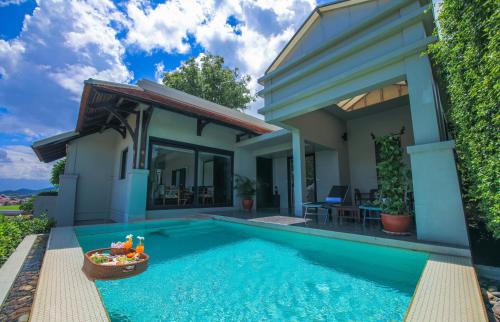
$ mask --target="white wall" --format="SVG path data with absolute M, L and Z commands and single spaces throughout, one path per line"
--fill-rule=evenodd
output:
M 336 117 L 324 110 L 318 110 L 293 119 L 287 120 L 286 124 L 298 129 L 299 129 L 305 140 L 324 146 L 337 151 L 338 155 L 340 184 L 347 185 L 350 183 L 349 168 L 349 162 L 347 149 L 348 145 L 342 138 L 343 135 L 347 130 L 345 122 Z
M 126 215 L 128 200 L 128 191 L 130 180 L 130 171 L 132 170 L 133 160 L 133 143 L 128 131 L 124 140 L 121 136 L 117 137 L 115 144 L 112 150 L 114 155 L 113 171 L 111 178 L 112 183 L 111 188 L 110 213 L 110 219 L 117 222 L 122 222 L 126 221 Z M 128 149 L 126 169 L 126 175 L 124 179 L 120 179 L 120 171 L 122 152 L 126 149 Z M 129 124 L 135 124 L 135 116 L 131 116 L 128 120 Z
M 348 145 L 350 171 L 351 193 L 356 187 L 363 192 L 367 192 L 371 189 L 377 189 L 376 163 L 375 158 L 375 145 L 371 136 L 372 132 L 376 137 L 392 133 L 398 133 L 404 125 L 406 131 L 401 138 L 402 146 L 406 152 L 406 147 L 413 144 L 413 135 L 410 110 L 408 106 L 404 106 L 361 118 L 347 121 Z M 405 159 L 408 163 L 409 159 L 405 151 Z
M 340 173 L 338 156 L 338 152 L 333 150 L 323 150 L 315 153 L 316 171 L 316 180 L 317 198 L 318 202 L 326 201 L 325 200 L 327 196 L 330 190 L 333 185 L 340 185 Z
M 72 141 L 68 146 L 68 158 L 65 170 L 65 174 L 74 174 L 79 175 L 77 185 L 75 215 L 75 220 L 82 220 L 109 219 L 110 215 L 110 208 L 112 180 L 115 170 L 115 147 L 120 136 L 115 131 L 107 130 L 101 134 L 97 133 Z

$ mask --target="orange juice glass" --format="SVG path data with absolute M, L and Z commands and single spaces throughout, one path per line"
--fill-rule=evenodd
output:
M 144 246 L 145 245 L 141 244 L 137 246 L 135 250 L 137 254 L 138 253 L 143 253 L 144 251 Z

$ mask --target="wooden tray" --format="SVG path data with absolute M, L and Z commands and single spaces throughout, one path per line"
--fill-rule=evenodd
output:
M 101 248 L 103 249 L 98 249 L 87 252 L 84 257 L 84 261 L 82 269 L 87 276 L 91 279 L 98 280 L 112 280 L 126 278 L 134 276 L 146 271 L 150 257 L 144 253 L 140 254 L 139 261 L 133 264 L 105 265 L 96 264 L 89 258 L 95 253 L 103 253 L 107 251 L 111 251 L 111 248 Z

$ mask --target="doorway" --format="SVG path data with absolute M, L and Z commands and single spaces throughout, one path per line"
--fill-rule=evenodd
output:
M 316 154 L 312 153 L 305 156 L 306 167 L 306 187 L 307 193 L 305 202 L 317 202 L 316 172 L 315 155 Z M 291 211 L 294 207 L 294 195 L 293 191 L 294 187 L 293 164 L 293 158 L 288 156 L 287 163 L 288 191 L 288 206 Z
M 257 201 L 256 205 L 257 209 L 268 209 L 274 207 L 273 194 L 273 161 L 271 158 L 257 157 L 256 161 L 257 167 L 257 188 L 256 195 Z

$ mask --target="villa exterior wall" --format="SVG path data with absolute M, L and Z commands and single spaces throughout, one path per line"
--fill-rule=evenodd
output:
M 371 189 L 377 189 L 377 178 L 376 165 L 375 144 L 371 136 L 373 133 L 376 137 L 398 132 L 404 127 L 405 131 L 401 138 L 401 145 L 404 149 L 405 153 L 404 158 L 409 163 L 409 157 L 406 153 L 406 147 L 414 144 L 410 109 L 407 105 L 383 112 L 347 121 L 347 139 L 350 170 L 351 194 L 356 187 L 363 192 L 367 192 Z
M 260 92 L 265 101 L 265 107 L 259 111 L 266 116 L 266 121 L 279 122 L 329 106 L 343 99 L 348 98 L 381 86 L 394 83 L 405 79 L 406 70 L 405 59 L 409 57 L 417 57 L 434 38 L 428 36 L 424 24 L 425 16 L 432 14 L 418 1 L 370 1 L 331 11 L 326 13 L 314 23 L 318 27 L 313 27 L 300 41 L 295 50 L 281 66 L 262 79 L 264 90 Z M 346 39 L 341 39 L 327 48 L 322 47 L 330 41 L 335 40 L 339 35 L 364 24 L 386 8 L 395 6 L 399 9 L 375 21 L 368 27 L 359 30 Z M 299 59 L 301 63 L 279 71 L 280 67 L 292 64 Z
M 97 133 L 72 141 L 68 146 L 68 153 L 65 174 L 71 174 L 78 175 L 74 220 L 81 220 L 109 219 L 110 215 L 110 204 L 112 188 L 112 181 L 115 170 L 114 166 L 116 157 L 114 152 L 119 136 L 113 131 L 109 130 L 102 133 Z
M 333 150 L 323 150 L 315 153 L 316 171 L 316 196 L 318 201 L 324 201 L 328 195 L 330 190 L 333 185 L 340 185 L 341 183 L 339 161 L 338 157 L 340 152 Z
M 323 110 L 318 110 L 297 118 L 293 118 L 286 121 L 286 124 L 299 130 L 304 140 L 309 141 L 313 143 L 318 144 L 331 149 L 337 151 L 339 182 L 341 184 L 346 185 L 350 184 L 349 160 L 348 155 L 347 144 L 342 138 L 343 134 L 347 131 L 346 123 L 333 115 Z
M 130 197 L 128 193 L 130 184 L 130 172 L 132 171 L 133 159 L 133 141 L 129 133 L 127 132 L 125 139 L 118 137 L 115 145 L 113 148 L 114 160 L 112 178 L 112 185 L 110 207 L 110 219 L 117 222 L 123 222 L 127 220 L 127 210 L 128 200 Z M 126 170 L 126 175 L 124 179 L 120 179 L 120 169 L 122 152 L 128 148 Z M 131 115 L 128 119 L 128 123 L 132 125 L 135 124 L 135 116 Z

